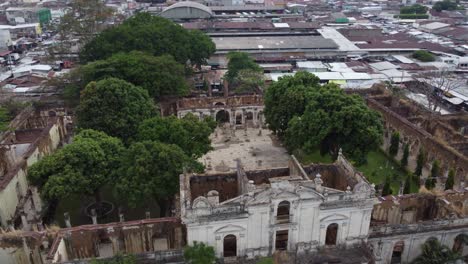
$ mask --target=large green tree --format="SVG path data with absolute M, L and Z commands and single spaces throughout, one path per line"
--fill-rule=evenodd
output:
M 247 70 L 255 72 L 263 72 L 262 68 L 256 63 L 254 61 L 247 53 L 243 52 L 230 52 L 227 54 L 228 62 L 228 70 L 225 76 L 227 80 L 231 83 L 233 83 L 241 70 Z
M 87 84 L 81 95 L 81 102 L 77 109 L 77 119 L 79 128 L 88 128 L 103 131 L 109 135 L 121 138 L 126 143 L 136 132 L 139 124 L 144 120 L 155 115 L 155 108 L 152 101 L 145 90 L 132 84 L 116 78 L 110 78 Z
M 383 127 L 380 116 L 378 113 L 368 108 L 363 99 L 357 95 L 348 95 L 340 88 L 335 85 L 328 85 L 317 87 L 313 89 L 309 89 L 306 109 L 302 115 L 297 115 L 289 121 L 286 133 L 285 140 L 286 145 L 290 150 L 301 149 L 308 151 L 320 147 L 322 154 L 326 153 L 330 153 L 335 156 L 340 148 L 354 160 L 360 164 L 365 163 L 365 159 L 368 152 L 379 147 L 382 141 Z
M 43 197 L 48 200 L 65 198 L 71 195 L 94 195 L 99 210 L 101 201 L 100 194 L 101 188 L 108 183 L 113 181 L 114 177 L 114 171 L 118 166 L 120 158 L 124 148 L 120 140 L 109 136 L 102 132 L 91 130 L 82 130 L 74 139 L 72 143 L 67 145 L 50 155 L 43 158 L 33 165 L 28 171 L 28 180 L 34 185 L 38 186 Z
M 107 78 L 112 77 L 121 79 L 143 88 L 148 91 L 149 95 L 156 98 L 166 95 L 173 95 L 180 96 L 187 95 L 189 91 L 185 78 L 185 70 L 183 65 L 175 61 L 172 56 L 166 55 L 156 57 L 146 53 L 137 51 L 127 53 L 118 53 L 109 58 L 90 63 L 76 70 L 80 71 L 81 78 L 81 82 L 86 84 L 92 81 L 96 81 Z
M 432 8 L 437 11 L 440 12 L 444 10 L 450 10 L 448 11 L 456 10 L 458 7 L 457 1 L 445 0 L 441 1 L 439 1 L 434 4 Z
M 193 65 L 204 63 L 207 58 L 215 52 L 215 45 L 209 37 L 200 32 L 192 32 L 173 22 L 164 18 L 146 13 L 139 13 L 125 21 L 120 25 L 104 30 L 95 38 L 84 46 L 80 53 L 80 58 L 82 62 L 86 62 L 108 58 L 114 54 L 120 52 L 129 52 L 135 50 L 147 52 L 156 56 L 167 54 L 172 56 L 180 63 L 184 64 L 189 60 Z
M 124 154 L 121 159 L 120 167 L 117 173 L 119 176 L 115 183 L 117 196 L 127 201 L 130 207 L 136 207 L 147 202 L 151 198 L 158 202 L 161 209 L 161 215 L 168 215 L 168 207 L 172 202 L 173 195 L 177 193 L 179 188 L 179 176 L 183 171 L 183 167 L 189 168 L 195 165 L 200 165 L 186 155 L 179 146 L 153 141 L 144 141 L 132 144 Z
M 156 117 L 143 121 L 139 127 L 137 137 L 136 137 L 138 141 L 150 140 L 154 141 L 158 141 L 169 144 L 174 144 L 178 146 L 190 157 L 198 158 L 212 149 L 209 137 L 213 130 L 207 121 L 200 121 L 196 116 L 189 114 L 180 119 L 174 116 L 164 117 Z
M 286 76 L 271 84 L 266 91 L 264 99 L 265 107 L 265 117 L 270 129 L 282 138 L 288 126 L 288 123 L 293 117 L 302 115 L 306 107 L 308 100 L 307 95 L 310 91 L 319 88 L 319 79 L 314 75 L 307 72 L 300 71 L 293 76 Z
M 434 264 L 451 263 L 455 263 L 455 261 L 462 258 L 456 253 L 451 250 L 451 249 L 446 246 L 441 244 L 437 239 L 430 239 L 422 245 L 422 254 L 415 259 L 411 264 Z
M 210 264 L 214 263 L 216 259 L 215 255 L 215 251 L 213 247 L 206 245 L 202 242 L 200 242 L 194 241 L 194 245 L 185 247 L 184 252 L 184 256 L 185 260 L 189 263 L 196 264 Z
M 425 14 L 427 11 L 427 7 L 424 6 L 419 4 L 413 4 L 415 5 L 401 7 L 400 12 L 400 14 Z

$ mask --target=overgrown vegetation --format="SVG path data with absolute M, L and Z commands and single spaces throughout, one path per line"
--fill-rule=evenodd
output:
M 237 94 L 250 93 L 260 92 L 260 88 L 264 85 L 264 77 L 262 68 L 245 52 L 231 52 L 227 54 L 228 61 L 228 71 L 225 76 L 226 80 L 230 83 L 230 87 L 234 88 L 234 92 Z
M 97 260 L 95 259 L 91 260 L 91 264 L 137 264 L 136 257 L 133 255 L 129 255 L 117 254 L 117 255 L 109 259 Z
M 424 6 L 419 4 L 414 4 L 410 6 L 405 6 L 400 8 L 400 14 L 426 14 L 427 10 L 428 10 L 427 7 Z
M 189 62 L 193 65 L 198 65 L 206 63 L 206 61 L 215 50 L 215 46 L 210 38 L 200 31 L 196 30 L 188 30 L 177 24 L 164 18 L 146 13 L 139 13 L 125 21 L 120 25 L 107 29 L 102 32 L 95 38 L 86 44 L 80 53 L 80 61 L 87 62 L 109 58 L 114 54 L 121 52 L 130 52 L 136 50 L 146 52 L 155 56 L 170 55 L 178 62 L 182 64 Z
M 435 61 L 435 56 L 430 53 L 430 52 L 423 50 L 419 50 L 414 52 L 413 51 L 412 57 L 419 60 L 423 62 L 430 62 Z
M 412 264 L 430 264 L 451 263 L 455 263 L 456 260 L 461 259 L 458 253 L 454 252 L 450 248 L 446 246 L 441 244 L 437 239 L 430 239 L 422 245 L 422 252 L 420 256 L 413 260 Z
M 348 95 L 340 88 L 332 84 L 321 86 L 317 77 L 310 73 L 304 72 L 299 72 L 294 76 L 287 76 L 274 83 L 267 89 L 265 97 L 265 116 L 270 128 L 282 138 L 287 148 L 291 151 L 302 149 L 307 152 L 318 147 L 323 155 L 329 153 L 335 158 L 340 148 L 350 157 L 359 164 L 363 164 L 369 151 L 376 149 L 380 146 L 382 138 L 383 128 L 380 116 L 377 112 L 369 109 L 361 97 L 354 95 Z
M 452 11 L 454 10 L 461 9 L 457 3 L 456 1 L 446 0 L 442 0 L 444 1 L 439 1 L 434 4 L 432 8 L 437 11 L 440 12 L 445 10 Z
M 214 263 L 216 259 L 215 254 L 214 248 L 205 244 L 201 242 L 194 241 L 194 244 L 191 246 L 187 246 L 184 250 L 184 257 L 187 262 L 193 264 L 210 264 Z

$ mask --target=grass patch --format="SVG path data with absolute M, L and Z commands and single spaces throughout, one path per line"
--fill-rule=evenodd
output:
M 405 181 L 407 173 L 395 162 L 380 150 L 369 152 L 367 156 L 367 163 L 356 167 L 356 169 L 363 173 L 368 180 L 376 185 L 384 184 L 385 180 L 388 176 L 391 181 L 392 194 L 398 194 L 400 184 Z M 329 154 L 322 156 L 321 157 L 319 149 L 314 149 L 313 151 L 306 153 L 302 151 L 295 151 L 294 154 L 302 164 L 319 163 L 332 163 L 333 161 Z M 411 193 L 417 193 L 420 187 L 416 184 L 412 184 L 411 189 Z

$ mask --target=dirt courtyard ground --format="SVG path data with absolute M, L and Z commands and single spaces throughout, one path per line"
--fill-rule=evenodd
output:
M 236 171 L 236 160 L 240 159 L 243 166 L 246 170 L 252 170 L 282 167 L 287 167 L 290 156 L 270 130 L 257 128 L 251 128 L 234 130 L 227 126 L 222 127 L 218 127 L 211 136 L 213 150 L 204 155 L 200 160 L 206 167 L 206 174 L 232 171 Z

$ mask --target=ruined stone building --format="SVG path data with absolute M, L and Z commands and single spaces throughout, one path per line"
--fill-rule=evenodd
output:
M 40 231 L 28 232 L 16 231 L 0 235 L 0 264 L 38 264 L 61 263 L 88 263 L 91 259 L 112 257 L 118 253 L 125 254 L 135 254 L 138 261 L 147 261 L 151 263 L 182 263 L 182 248 L 185 244 L 185 229 L 178 218 L 161 218 L 157 219 L 147 219 L 135 221 L 88 225 L 58 229 L 51 229 Z
M 178 117 L 182 117 L 189 113 L 191 113 L 201 118 L 209 116 L 217 121 L 229 123 L 234 126 L 237 125 L 245 125 L 247 122 L 256 127 L 264 124 L 264 120 L 263 111 L 264 107 L 263 102 L 263 97 L 259 95 L 245 95 L 243 96 L 221 97 L 195 98 L 187 98 L 177 101 L 172 110 L 176 112 Z
M 431 194 L 414 194 L 394 197 L 396 196 L 379 197 L 380 202 L 374 207 L 368 241 L 370 247 L 374 255 L 376 263 L 409 263 L 422 253 L 421 246 L 427 241 L 434 238 L 454 251 L 466 257 L 468 254 L 468 245 L 466 245 L 466 236 L 468 236 L 468 191 L 463 191 L 448 191 L 443 195 L 438 196 Z
M 67 125 L 71 122 L 65 115 L 62 109 L 48 109 L 42 110 L 27 108 L 18 115 L 11 123 L 8 130 L 3 133 L 0 142 L 0 225 L 5 228 L 11 224 L 17 227 L 28 226 L 31 222 L 39 222 L 42 209 L 42 204 L 36 188 L 28 184 L 26 177 L 28 167 L 46 155 L 50 154 L 62 144 L 68 137 Z
M 201 241 L 214 247 L 218 257 L 241 257 L 252 258 L 258 256 L 269 256 L 278 251 L 292 252 L 298 256 L 316 253 L 322 247 L 335 247 L 352 248 L 361 244 L 367 238 L 373 205 L 377 202 L 374 195 L 375 189 L 360 173 L 356 172 L 349 162 L 340 154 L 337 161 L 331 165 L 314 165 L 303 168 L 293 156 L 288 167 L 259 171 L 244 171 L 240 163 L 236 173 L 208 175 L 182 175 L 180 181 L 181 218 L 187 229 L 187 242 Z
M 380 91 L 378 94 L 367 94 L 367 102 L 369 107 L 381 113 L 384 120 L 384 143 L 382 147 L 383 151 L 388 151 L 392 135 L 395 131 L 400 134 L 400 140 L 399 149 L 396 159 L 400 160 L 403 155 L 403 151 L 405 144 L 409 146 L 408 170 L 414 172 L 417 164 L 416 160 L 420 150 L 425 154 L 426 158 L 422 173 L 423 178 L 429 177 L 432 165 L 435 160 L 439 161 L 442 169 L 442 176 L 438 180 L 438 188 L 443 190 L 450 169 L 455 172 L 455 187 L 463 189 L 468 179 L 468 136 L 467 132 L 468 124 L 468 117 L 465 113 L 445 115 L 432 115 L 422 108 L 407 100 L 393 96 L 387 92 Z

